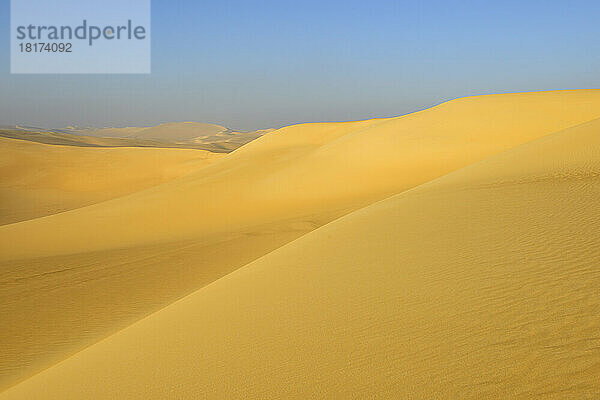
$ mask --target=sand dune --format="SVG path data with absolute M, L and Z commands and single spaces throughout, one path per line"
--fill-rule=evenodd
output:
M 158 146 L 166 144 L 173 146 L 204 149 L 215 152 L 223 152 L 228 153 L 273 130 L 269 129 L 243 132 L 237 132 L 219 125 L 194 122 L 180 122 L 176 123 L 166 123 L 151 127 L 140 127 L 88 129 L 73 128 L 68 131 L 72 134 L 97 137 L 104 140 L 111 139 L 127 139 L 148 145 Z
M 7 391 L 1 399 L 41 397 L 51 399 L 78 398 L 386 398 L 594 398 L 600 395 L 599 336 L 600 240 L 596 234 L 600 229 L 600 119 L 519 147 L 353 213 L 275 251 Z
M 208 148 L 204 146 L 212 146 L 210 151 L 220 151 L 229 153 L 246 144 L 262 136 L 275 130 L 276 129 L 263 129 L 263 130 L 240 132 L 231 131 L 227 130 L 213 135 L 207 135 L 194 138 L 189 142 L 192 144 L 196 144 L 201 148 Z
M 220 157 L 220 155 L 198 150 L 183 150 L 132 148 L 101 149 L 97 148 L 79 148 L 68 146 L 52 146 L 25 141 L 0 138 L 0 153 L 2 157 L 0 164 L 0 225 L 36 218 L 78 208 L 135 192 L 163 183 L 197 169 Z
M 598 390 L 590 379 L 595 366 L 592 311 L 599 309 L 590 291 L 598 287 L 592 264 L 598 261 L 598 246 L 591 232 L 597 230 L 598 122 L 600 115 L 600 91 L 587 90 L 484 96 L 461 99 L 403 117 L 343 123 L 295 125 L 269 133 L 217 161 L 177 179 L 123 197 L 60 214 L 0 227 L 0 319 L 12 328 L 1 337 L 0 385 L 8 386 L 62 359 L 194 290 L 199 291 L 3 393 L 7 398 L 34 397 L 47 387 L 47 398 L 190 397 L 238 398 L 249 397 L 389 397 L 392 392 L 418 397 L 524 397 L 546 392 L 558 396 L 568 376 L 578 379 L 573 392 L 580 397 Z M 553 376 L 549 364 L 563 360 L 560 355 L 575 358 Z M 305 236 L 301 236 L 345 214 L 350 215 Z M 565 338 L 571 332 L 584 341 L 573 344 Z
M 73 132 L 78 134 L 101 137 L 136 138 L 141 139 L 149 139 L 175 141 L 182 141 L 189 140 L 206 135 L 214 135 L 228 130 L 225 127 L 213 124 L 193 122 L 183 122 L 179 123 L 166 123 L 151 127 L 103 128 L 95 129 L 93 128 L 73 129 Z
M 456 100 L 428 110 L 398 118 L 342 123 L 297 125 L 275 131 L 252 142 L 216 163 L 163 186 L 73 212 L 0 228 L 0 238 L 21 237 L 27 232 L 27 239 L 0 248 L 4 260 L 36 256 L 55 255 L 190 239 L 209 233 L 229 231 L 231 227 L 246 227 L 278 220 L 356 208 L 417 185 L 509 148 L 600 116 L 600 91 L 590 90 L 473 97 Z M 93 232 L 85 228 L 91 225 L 96 226 Z
M 213 134 L 206 135 L 206 130 L 195 131 L 188 134 L 189 138 L 178 139 L 178 132 L 182 129 L 176 124 L 166 124 L 155 127 L 149 128 L 107 128 L 98 130 L 82 129 L 50 130 L 43 130 L 36 128 L 0 129 L 0 138 L 18 139 L 40 143 L 84 147 L 147 147 L 196 149 L 219 153 L 228 153 L 271 131 L 270 129 L 246 132 L 233 132 L 224 128 Z M 160 134 L 136 135 L 132 134 L 142 129 L 147 130 L 158 131 Z M 202 135 L 196 137 L 196 133 Z M 170 131 L 175 133 L 169 135 Z M 100 136 L 104 134 L 109 136 Z

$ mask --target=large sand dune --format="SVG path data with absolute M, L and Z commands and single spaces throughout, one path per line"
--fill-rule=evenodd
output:
M 272 132 L 218 161 L 173 181 L 124 197 L 48 217 L 0 227 L 2 317 L 18 333 L 1 335 L 5 386 L 61 359 L 68 359 L 6 391 L 2 398 L 312 398 L 316 397 L 377 398 L 590 397 L 598 394 L 598 301 L 600 245 L 594 234 L 599 228 L 600 160 L 600 90 L 486 96 L 461 99 L 403 117 L 346 123 L 297 125 Z M 195 289 L 194 293 L 69 358 L 72 353 Z M 274 251 L 277 247 L 344 214 L 349 214 Z M 12 316 L 25 309 L 22 319 Z
M 1 259 L 64 254 L 190 239 L 209 233 L 228 231 L 233 227 L 248 226 L 278 220 L 356 208 L 425 182 L 509 148 L 600 116 L 600 91 L 589 90 L 475 97 L 455 100 L 424 111 L 398 118 L 342 123 L 296 125 L 275 131 L 252 142 L 219 161 L 159 187 L 71 212 L 0 228 L 0 239 L 28 236 L 27 240 L 15 241 L 8 246 L 6 240 L 0 240 Z

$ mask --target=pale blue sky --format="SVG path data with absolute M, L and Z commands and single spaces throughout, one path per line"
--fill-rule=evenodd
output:
M 46 127 L 62 127 L 70 124 L 101 126 L 149 125 L 171 121 L 195 121 L 219 123 L 237 129 L 252 129 L 312 121 L 334 121 L 398 115 L 466 95 L 539 90 L 600 87 L 600 2 L 591 0 L 501 1 L 430 0 L 418 1 L 287 1 L 243 1 L 239 0 L 199 1 L 152 1 L 152 75 L 9 75 L 9 0 L 0 0 L 0 124 L 24 124 Z

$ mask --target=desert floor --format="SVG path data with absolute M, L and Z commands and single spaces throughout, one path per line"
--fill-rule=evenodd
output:
M 175 127 L 176 145 L 135 146 L 136 140 L 163 140 L 161 130 L 130 131 L 122 144 L 111 145 L 116 138 L 71 139 L 78 136 L 38 133 L 35 140 L 24 140 L 13 132 L 0 140 L 0 399 L 211 399 L 331 398 L 474 399 L 495 398 L 600 399 L 600 90 L 576 90 L 465 97 L 401 117 L 351 122 L 302 124 L 253 134 L 238 143 L 235 134 L 213 124 L 203 137 L 193 138 L 188 127 Z M 201 149 L 181 144 L 202 143 Z

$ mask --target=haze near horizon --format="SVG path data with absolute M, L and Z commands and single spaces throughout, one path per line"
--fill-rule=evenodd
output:
M 8 42 L 0 42 L 0 125 L 25 125 L 46 128 L 63 128 L 69 125 L 99 127 L 152 126 L 169 122 L 194 121 L 222 125 L 234 130 L 250 131 L 267 128 L 277 128 L 301 122 L 328 122 L 398 116 L 467 95 L 600 87 L 600 46 L 599 3 L 591 0 L 557 1 L 517 1 L 487 2 L 431 0 L 416 2 L 380 1 L 271 1 L 252 3 L 236 0 L 204 3 L 189 1 L 152 3 L 152 75 L 9 75 Z M 9 27 L 9 0 L 0 2 L 0 25 Z

